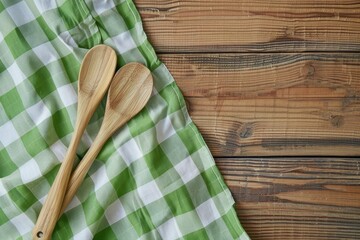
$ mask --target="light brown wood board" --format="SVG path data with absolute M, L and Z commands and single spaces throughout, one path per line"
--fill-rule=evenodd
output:
M 360 1 L 356 0 L 277 0 L 273 1 L 257 0 L 154 0 L 135 0 L 142 17 L 145 30 L 161 60 L 166 64 L 184 95 L 192 118 L 202 134 L 215 158 L 217 164 L 236 201 L 235 206 L 242 224 L 252 239 L 360 239 L 360 89 Z

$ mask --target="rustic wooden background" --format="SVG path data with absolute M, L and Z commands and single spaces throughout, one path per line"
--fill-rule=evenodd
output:
M 252 239 L 360 239 L 360 0 L 354 0 L 188 0 L 135 0 L 142 16 L 148 37 L 175 78 L 187 100 L 191 116 L 201 131 L 213 154 L 220 169 L 236 200 L 236 209 L 242 224 Z

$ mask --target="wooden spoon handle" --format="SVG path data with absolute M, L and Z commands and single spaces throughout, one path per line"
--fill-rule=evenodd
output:
M 62 204 L 70 177 L 73 165 L 77 146 L 91 117 L 108 89 L 114 73 L 116 64 L 116 54 L 114 50 L 107 46 L 103 45 L 98 45 L 88 51 L 84 58 L 80 68 L 78 86 L 78 103 L 77 120 L 73 138 L 70 145 L 68 152 L 63 162 L 47 197 L 44 205 L 41 211 L 34 229 L 33 230 L 33 239 L 51 239 L 52 232 L 55 226 L 61 210 Z
M 76 193 L 78 189 L 81 185 L 89 169 L 105 143 L 108 139 L 109 135 L 103 134 L 102 127 L 101 127 L 100 131 L 89 149 L 84 157 L 80 162 L 77 167 L 74 171 L 71 176 L 68 184 L 66 193 L 62 203 L 62 207 L 59 216 L 59 218 L 73 198 Z
M 33 230 L 33 239 L 40 240 L 47 240 L 51 239 L 52 233 L 57 221 L 61 208 L 64 196 L 66 192 L 68 182 L 71 174 L 76 152 L 77 147 L 85 128 L 85 124 L 80 124 L 80 126 L 75 128 L 74 134 L 71 141 L 69 148 L 51 188 L 49 192 L 45 202 L 42 208 L 39 216 L 35 226 Z

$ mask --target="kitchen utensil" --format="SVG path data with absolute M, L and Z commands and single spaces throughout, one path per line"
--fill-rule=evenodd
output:
M 52 232 L 56 224 L 61 208 L 72 170 L 74 162 L 77 147 L 88 123 L 96 108 L 99 104 L 108 88 L 114 73 L 116 65 L 116 52 L 111 48 L 104 45 L 98 45 L 88 51 L 84 58 L 80 69 L 78 85 L 78 102 L 77 117 L 73 135 L 66 155 L 63 161 L 42 208 L 32 233 L 34 239 L 39 239 L 44 240 L 51 239 Z

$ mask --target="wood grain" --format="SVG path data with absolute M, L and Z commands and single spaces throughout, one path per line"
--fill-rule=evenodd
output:
M 141 14 L 147 34 L 158 52 L 265 52 L 339 51 L 360 51 L 360 2 L 355 0 L 322 0 L 318 1 L 302 0 L 277 0 L 273 1 L 255 0 L 224 0 L 220 1 L 210 0 L 176 0 L 172 1 L 166 0 L 135 0 L 136 4 Z
M 241 223 L 252 239 L 360 239 L 360 158 L 296 158 L 217 158 L 216 162 L 236 201 L 236 207 Z
M 93 114 L 103 98 L 110 84 L 115 70 L 117 57 L 115 52 L 112 48 L 105 45 L 97 45 L 89 50 L 86 54 L 81 65 L 78 82 L 78 104 L 76 121 L 72 138 L 65 157 L 62 162 L 59 170 L 43 205 L 32 232 L 32 240 L 48 240 L 52 239 L 52 234 L 59 216 L 73 167 L 76 154 L 77 147 L 88 123 Z
M 98 133 L 94 141 L 89 149 L 72 174 L 67 187 L 66 193 L 63 199 L 60 215 L 62 214 L 73 198 L 101 149 L 108 139 L 121 127 L 143 109 L 150 98 L 153 88 L 153 79 L 150 70 L 142 64 L 136 63 L 128 63 L 122 67 L 117 72 L 113 78 L 108 93 L 104 117 Z
M 190 115 L 199 128 L 212 152 L 216 156 L 247 156 L 312 155 L 341 156 L 360 155 L 360 54 L 326 54 L 312 53 L 310 54 L 164 54 L 160 56 L 174 76 L 188 103 Z
M 242 224 L 252 239 L 360 239 L 360 158 L 349 158 L 360 155 L 360 1 L 354 0 L 276 0 L 272 1 L 256 0 L 154 0 L 135 0 L 143 20 L 144 27 L 151 42 L 173 75 L 185 97 L 190 114 L 216 158 L 216 162 L 235 198 L 237 211 Z

